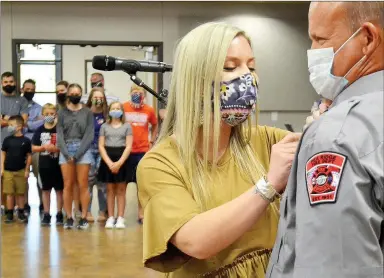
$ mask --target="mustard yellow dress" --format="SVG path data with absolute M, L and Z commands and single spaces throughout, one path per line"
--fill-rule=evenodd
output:
M 161 272 L 167 273 L 167 277 L 179 278 L 200 277 L 251 277 L 264 278 L 270 255 L 276 237 L 279 214 L 279 205 L 278 201 L 270 205 L 251 230 L 231 245 L 220 252 L 214 257 L 207 260 L 198 260 L 183 253 L 173 245 L 169 241 L 176 231 L 195 216 L 201 212 L 193 197 L 190 186 L 186 181 L 186 172 L 180 160 L 175 140 L 169 137 L 155 146 L 141 161 L 138 168 L 137 175 L 139 190 L 139 198 L 144 208 L 143 245 L 143 258 L 145 266 Z M 242 177 L 231 156 L 231 152 L 227 151 L 219 162 L 219 175 L 213 178 L 212 186 L 215 205 L 219 206 L 228 202 L 242 194 L 254 185 Z M 275 128 L 262 126 L 257 126 L 252 131 L 252 144 L 263 166 L 268 170 L 272 145 L 281 140 L 289 132 Z

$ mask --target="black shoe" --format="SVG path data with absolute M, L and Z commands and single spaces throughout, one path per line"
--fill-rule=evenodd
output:
M 41 225 L 44 226 L 49 226 L 51 221 L 51 217 L 49 213 L 44 213 L 43 220 L 42 218 Z
M 86 218 L 81 218 L 77 226 L 78 229 L 82 229 L 84 230 L 88 228 L 89 226 L 88 222 Z
M 26 223 L 27 221 L 27 217 L 26 217 L 23 209 L 19 209 L 18 214 L 18 220 L 23 223 Z
M 67 218 L 67 219 L 64 225 L 64 229 L 71 229 L 73 228 L 74 222 L 73 218 Z
M 6 210 L 5 213 L 6 217 L 5 219 L 5 223 L 10 223 L 14 222 L 13 210 Z
M 56 225 L 63 225 L 64 221 L 64 217 L 62 212 L 58 212 L 56 216 Z
M 28 203 L 27 204 L 26 203 L 24 207 L 24 211 L 27 215 L 31 215 L 30 214 L 31 209 Z

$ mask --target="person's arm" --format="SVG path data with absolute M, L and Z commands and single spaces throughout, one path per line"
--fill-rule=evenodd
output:
M 30 151 L 27 155 L 26 161 L 25 174 L 25 178 L 28 178 L 29 177 L 31 162 L 32 164 L 32 155 Z
M 69 154 L 65 141 L 64 134 L 64 125 L 63 127 L 64 119 L 64 110 L 59 110 L 58 117 L 57 126 L 56 124 L 57 136 L 57 144 L 58 148 L 62 154 L 63 154 L 66 159 L 70 159 Z
M 43 146 L 41 146 L 41 139 L 40 141 L 41 132 L 38 131 L 40 130 L 36 130 L 33 135 L 32 140 L 32 152 L 34 153 L 43 152 L 45 151 L 45 147 Z
M 151 125 L 151 144 L 153 144 L 157 137 L 158 131 L 158 124 L 153 124 L 155 125 Z
M 152 108 L 150 112 L 149 123 L 150 121 L 151 127 L 151 145 L 153 144 L 157 137 L 158 133 L 158 123 L 156 115 L 154 109 Z
M 20 97 L 21 107 L 20 111 L 20 115 L 21 115 L 24 121 L 24 126 L 27 127 L 28 117 L 29 112 L 28 109 L 28 102 L 24 97 Z
M 1 155 L 1 175 L 3 175 L 4 169 L 4 165 L 6 157 L 6 155 L 8 148 L 8 140 L 9 139 L 5 138 L 1 147 L 2 154 Z
M 45 147 L 47 148 L 45 148 L 48 152 L 53 153 L 59 153 L 60 151 L 60 149 L 56 146 L 52 144 L 49 145 Z
M 268 206 L 269 202 L 265 200 L 259 195 L 255 193 L 255 188 L 253 187 L 235 199 L 225 204 L 218 207 L 202 213 L 193 218 L 178 230 L 171 239 L 171 243 L 184 253 L 192 257 L 203 260 L 212 257 L 230 245 L 238 239 L 253 226 Z
M 110 159 L 105 149 L 105 124 L 103 124 L 100 129 L 100 131 L 98 145 L 101 158 L 102 158 L 110 169 L 113 164 L 112 160 Z
M 94 139 L 94 118 L 92 112 L 87 108 L 81 108 L 83 109 L 87 109 L 87 113 L 85 121 L 86 121 L 86 126 L 84 135 L 81 141 L 80 146 L 78 150 L 74 156 L 75 161 L 76 160 L 82 157 L 89 148 L 91 145 Z
M 28 118 L 27 125 L 29 131 L 35 132 L 38 128 L 44 124 L 44 120 L 41 115 L 42 108 L 41 106 L 37 106 L 36 111 L 37 118 L 36 116 L 34 119 Z
M 2 150 L 1 157 L 1 176 L 3 175 L 4 169 L 4 164 L 6 157 L 6 152 Z
M 7 127 L 8 125 L 8 118 L 10 117 L 4 116 L 2 114 L 1 119 L 1 127 Z
M 34 145 L 32 145 L 32 152 L 35 153 L 44 152 L 46 150 L 44 146 Z
M 119 163 L 119 166 L 123 165 L 123 164 L 127 159 L 131 151 L 132 147 L 133 137 L 131 132 L 128 132 L 126 138 L 126 146 L 124 151 L 121 157 L 120 158 L 117 163 Z M 130 126 L 129 129 L 130 131 Z
M 198 259 L 206 259 L 213 256 L 233 243 L 251 228 L 263 213 L 269 204 L 264 198 L 255 192 L 255 185 L 253 187 L 235 199 L 216 208 L 198 214 L 191 219 L 175 231 L 169 241 L 185 254 Z M 173 174 L 169 174 L 165 177 L 157 175 L 156 167 L 161 167 L 159 163 L 147 167 L 143 166 L 139 168 L 139 172 L 137 175 L 140 194 L 145 210 L 147 211 L 148 202 L 157 202 L 159 193 L 167 194 L 173 190 L 172 195 L 178 196 L 185 206 L 192 206 L 192 195 L 188 199 L 185 189 L 181 189 Z M 270 167 L 268 174 L 268 180 L 278 192 L 282 191 L 287 183 L 290 167 L 293 160 L 299 138 L 298 134 L 289 134 L 272 148 Z M 162 203 L 163 206 L 170 206 L 169 210 L 183 210 L 183 208 Z M 147 187 L 154 191 L 148 196 L 143 197 Z M 165 181 L 169 181 L 170 184 L 174 184 L 173 188 L 166 187 Z M 162 210 L 157 204 L 157 209 L 160 209 L 159 214 Z M 174 221 L 179 223 L 184 220 L 180 220 Z M 155 158 L 153 163 L 158 163 Z M 163 192 L 157 192 L 163 188 Z M 166 198 L 171 198 L 169 194 Z
M 25 178 L 28 178 L 29 176 L 30 171 L 30 167 L 32 163 L 32 151 L 31 142 L 28 138 L 27 142 L 28 141 L 26 145 L 24 145 L 26 149 L 25 152 L 27 155 L 26 159 L 25 174 Z

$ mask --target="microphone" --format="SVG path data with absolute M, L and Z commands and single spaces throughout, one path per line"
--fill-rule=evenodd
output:
M 93 57 L 92 63 L 92 67 L 97 70 L 108 71 L 121 70 L 127 73 L 133 74 L 139 71 L 144 72 L 158 72 L 162 73 L 172 71 L 172 66 L 162 62 L 154 61 L 141 61 L 133 60 L 118 58 L 106 55 L 99 55 Z

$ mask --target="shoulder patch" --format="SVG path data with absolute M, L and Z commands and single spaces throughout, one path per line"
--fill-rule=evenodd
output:
M 322 152 L 317 154 L 316 154 L 309 159 L 306 164 L 306 182 L 310 205 L 315 205 L 323 203 L 336 203 L 339 187 L 347 157 L 341 154 L 333 152 Z

